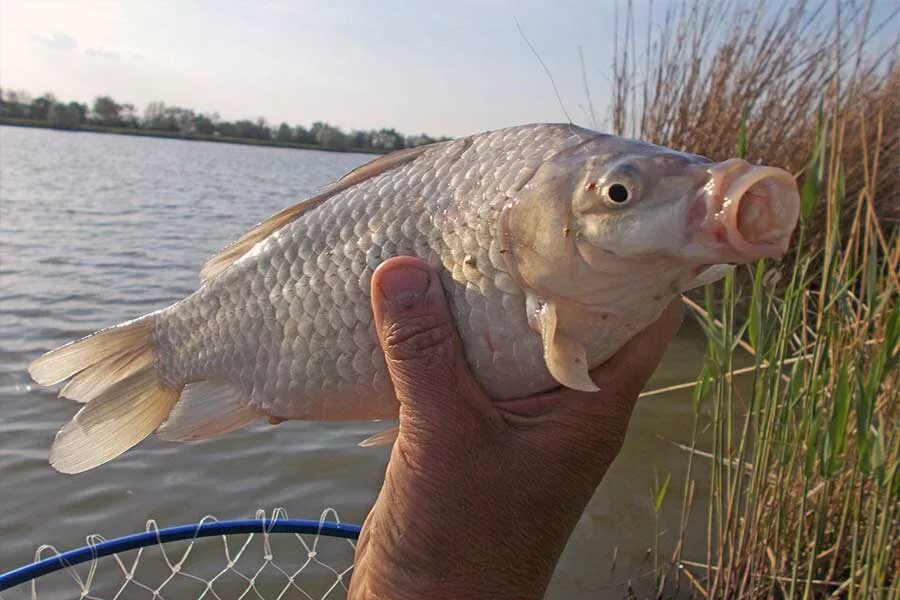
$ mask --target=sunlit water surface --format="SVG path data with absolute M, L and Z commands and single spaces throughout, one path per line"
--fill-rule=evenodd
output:
M 151 438 L 107 465 L 77 476 L 58 474 L 46 461 L 54 432 L 74 414 L 79 406 L 33 384 L 25 371 L 28 362 L 49 349 L 98 329 L 171 304 L 197 288 L 199 267 L 212 254 L 263 218 L 305 197 L 371 157 L 360 155 L 6 127 L 0 129 L 0 572 L 31 561 L 38 546 L 47 542 L 62 550 L 82 545 L 87 534 L 98 533 L 108 538 L 142 530 L 150 517 L 164 526 L 193 522 L 211 514 L 221 519 L 252 517 L 257 509 L 284 507 L 292 518 L 317 518 L 323 509 L 333 506 L 344 521 L 362 523 L 379 490 L 389 450 L 358 448 L 357 442 L 384 428 L 386 424 L 291 422 L 277 426 L 259 425 L 216 439 L 188 444 L 167 443 Z M 686 442 L 690 436 L 692 408 L 689 394 L 672 394 L 644 400 L 636 411 L 624 449 L 582 517 L 561 560 L 548 598 L 621 597 L 629 582 L 646 594 L 651 588 L 654 517 L 649 496 L 655 472 L 674 475 L 669 494 L 681 496 L 685 456 L 665 440 Z M 673 345 L 650 387 L 681 383 L 695 374 L 704 343 L 690 327 Z M 670 548 L 677 534 L 679 502 L 670 502 L 661 514 L 662 546 Z M 169 573 L 168 566 L 148 560 L 138 571 L 154 582 Z M 198 558 L 221 566 L 225 560 L 220 544 Z M 687 541 L 696 553 L 702 546 L 699 532 Z M 290 565 L 306 559 L 299 555 L 275 557 Z M 25 597 L 23 588 L 3 593 L 4 598 Z M 71 579 L 52 583 L 72 590 Z

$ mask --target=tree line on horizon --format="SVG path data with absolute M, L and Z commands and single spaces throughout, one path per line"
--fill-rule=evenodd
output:
M 44 123 L 54 128 L 73 129 L 88 126 L 170 133 L 186 136 L 233 138 L 318 146 L 332 150 L 349 150 L 353 149 L 387 151 L 413 147 L 449 139 L 445 137 L 434 138 L 425 134 L 405 135 L 392 128 L 344 131 L 339 127 L 318 120 L 308 127 L 283 122 L 277 126 L 269 124 L 266 119 L 228 121 L 221 119 L 218 113 L 203 113 L 158 101 L 150 102 L 142 113 L 132 104 L 118 102 L 108 95 L 97 96 L 91 105 L 75 101 L 63 102 L 50 92 L 37 97 L 23 91 L 0 90 L 0 117 L 20 119 Z

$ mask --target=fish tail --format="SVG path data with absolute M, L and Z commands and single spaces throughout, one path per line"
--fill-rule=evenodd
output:
M 166 419 L 181 394 L 181 389 L 164 381 L 156 370 L 157 351 L 154 340 L 154 329 L 160 313 L 152 313 L 139 318 L 95 333 L 87 337 L 60 347 L 36 359 L 28 368 L 31 377 L 41 385 L 53 385 L 70 378 L 60 395 L 86 404 L 57 434 L 50 453 L 50 463 L 56 470 L 66 473 L 78 473 L 98 466 L 118 456 L 148 436 Z

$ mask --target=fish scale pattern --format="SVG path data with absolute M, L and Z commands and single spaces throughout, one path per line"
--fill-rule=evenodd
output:
M 237 262 L 160 316 L 155 334 L 160 356 L 158 367 L 164 378 L 175 386 L 201 380 L 225 381 L 239 389 L 248 403 L 265 414 L 286 418 L 321 419 L 372 419 L 396 416 L 396 405 L 372 321 L 369 284 L 374 269 L 389 257 L 414 254 L 438 268 L 473 373 L 494 397 L 512 397 L 555 385 L 544 365 L 540 339 L 527 324 L 524 295 L 507 272 L 497 232 L 500 211 L 514 193 L 525 184 L 543 160 L 587 140 L 590 132 L 566 125 L 538 125 L 502 130 L 440 144 L 411 162 L 364 181 L 340 193 L 268 237 Z

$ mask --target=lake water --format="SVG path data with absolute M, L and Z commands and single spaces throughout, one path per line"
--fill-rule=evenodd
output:
M 82 545 L 87 535 L 97 533 L 109 538 L 141 530 L 150 517 L 163 526 L 194 522 L 210 514 L 222 519 L 253 517 L 257 509 L 285 508 L 291 517 L 316 519 L 327 506 L 336 509 L 342 521 L 362 523 L 378 492 L 390 450 L 357 448 L 358 441 L 386 427 L 383 423 L 311 423 L 294 421 L 275 427 L 259 425 L 217 439 L 188 444 L 167 443 L 152 438 L 100 468 L 75 476 L 59 474 L 46 461 L 53 436 L 79 406 L 31 383 L 26 371 L 28 362 L 49 349 L 107 326 L 165 306 L 197 289 L 199 267 L 211 255 L 265 217 L 305 197 L 371 156 L 8 127 L 0 127 L 0 572 L 30 562 L 40 544 L 52 544 L 61 551 Z M 622 597 L 629 582 L 646 593 L 651 587 L 654 520 L 649 494 L 655 474 L 673 474 L 669 497 L 680 498 L 686 457 L 664 440 L 688 443 L 692 424 L 690 393 L 651 397 L 639 403 L 624 449 L 582 517 L 556 572 L 548 598 Z M 687 324 L 650 385 L 654 387 L 689 381 L 696 372 L 705 343 L 697 331 Z M 668 502 L 661 515 L 662 546 L 670 548 L 677 536 L 680 502 Z M 147 559 L 137 572 L 157 581 L 170 570 Z M 225 567 L 221 542 L 196 560 Z M 688 553 L 701 558 L 703 532 L 688 536 Z M 282 564 L 299 566 L 306 556 L 276 555 Z M 66 578 L 47 582 L 51 589 L 76 589 Z M 24 586 L 0 595 L 4 598 L 26 597 Z M 339 560 L 349 561 L 350 553 L 342 544 Z

